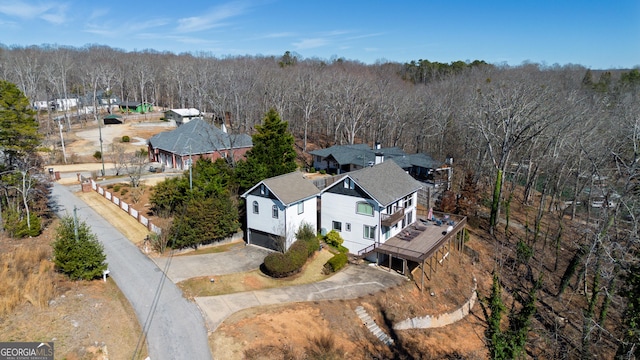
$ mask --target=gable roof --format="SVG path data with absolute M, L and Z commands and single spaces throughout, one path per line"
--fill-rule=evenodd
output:
M 299 171 L 295 171 L 293 172 L 266 179 L 260 182 L 245 192 L 241 197 L 245 197 L 251 192 L 260 185 L 263 184 L 268 187 L 272 194 L 281 202 L 286 206 L 311 197 L 315 196 L 320 193 L 319 189 L 310 181 L 304 177 L 303 173 Z
M 407 154 L 401 149 L 397 147 L 393 147 L 376 149 L 372 149 L 366 144 L 355 144 L 353 145 L 335 145 L 328 148 L 310 151 L 310 154 L 326 158 L 330 156 L 334 158 L 337 163 L 341 165 L 352 164 L 362 166 L 366 166 L 371 162 L 375 161 L 376 153 L 382 153 L 385 160 L 393 159 L 399 166 L 405 169 L 415 166 L 427 168 L 439 168 L 442 164 L 428 155 L 423 153 L 411 154 Z
M 397 164 L 393 161 L 386 161 L 371 167 L 368 167 L 355 171 L 346 174 L 342 179 L 349 177 L 363 190 L 371 196 L 375 200 L 383 206 L 386 206 L 422 188 L 422 184 L 408 174 Z M 342 182 L 338 181 L 327 188 L 322 191 L 324 192 Z
M 245 134 L 230 134 L 226 133 L 214 126 L 201 119 L 194 119 L 171 131 L 159 133 L 150 138 L 149 142 L 155 148 L 160 149 L 174 153 L 178 155 L 201 154 L 233 148 L 252 147 L 252 140 L 250 136 Z
M 183 117 L 188 117 L 199 116 L 202 114 L 201 113 L 198 109 L 194 108 L 183 108 L 179 109 L 171 109 L 165 112 L 173 112 Z

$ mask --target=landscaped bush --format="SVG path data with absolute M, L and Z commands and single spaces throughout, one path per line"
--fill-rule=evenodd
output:
M 122 136 L 122 139 L 121 139 L 123 143 L 127 143 L 130 142 L 130 137 L 126 135 Z
M 264 258 L 263 271 L 268 275 L 277 278 L 286 277 L 298 273 L 305 264 L 308 258 L 312 256 L 319 248 L 319 241 L 312 227 L 307 224 L 303 224 L 296 234 L 297 240 L 294 242 L 286 253 L 273 253 Z
M 93 157 L 97 160 L 101 160 L 102 158 L 102 153 L 100 151 L 96 151 L 93 155 Z
M 341 246 L 344 241 L 340 235 L 336 230 L 331 230 L 330 232 L 325 235 L 324 240 L 327 244 L 333 247 L 338 248 Z
M 121 188 L 121 185 L 114 185 L 113 190 L 115 192 L 119 192 Z
M 335 255 L 331 258 L 329 259 L 325 265 L 325 271 L 330 272 L 335 272 L 341 269 L 346 265 L 348 261 L 348 257 L 346 253 L 340 253 Z

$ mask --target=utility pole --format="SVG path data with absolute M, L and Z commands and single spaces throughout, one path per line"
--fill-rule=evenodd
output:
M 62 148 L 63 156 L 65 164 L 67 163 L 67 159 L 66 154 L 64 140 L 62 130 L 63 126 L 60 119 L 58 119 L 59 132 L 60 134 Z
M 192 192 L 193 188 L 192 190 L 192 147 L 190 143 L 189 148 L 189 177 L 190 191 Z
M 80 241 L 79 240 L 78 228 L 77 209 L 75 205 L 74 206 L 73 212 L 74 214 L 73 220 L 74 224 L 74 233 L 76 242 Z
M 96 116 L 98 123 L 99 131 L 100 151 L 102 166 L 102 175 L 104 178 L 105 174 L 104 156 L 103 147 L 103 140 L 101 130 L 101 120 L 97 117 Z M 94 112 L 95 110 L 95 105 L 94 107 Z

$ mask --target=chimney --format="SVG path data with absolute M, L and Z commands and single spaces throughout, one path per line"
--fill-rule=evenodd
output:
M 384 154 L 381 152 L 376 152 L 375 155 L 375 163 L 376 165 L 382 163 L 384 160 Z

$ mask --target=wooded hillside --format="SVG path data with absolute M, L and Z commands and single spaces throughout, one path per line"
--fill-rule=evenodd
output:
M 553 305 L 537 306 L 537 311 L 557 315 L 570 311 L 576 331 L 564 336 L 560 328 L 540 330 L 556 354 L 588 358 L 605 350 L 608 355 L 619 349 L 622 359 L 638 353 L 638 296 L 637 264 L 640 187 L 638 169 L 640 158 L 640 73 L 638 69 L 593 71 L 577 65 L 547 66 L 528 64 L 514 67 L 490 65 L 481 61 L 440 64 L 421 60 L 405 64 L 389 63 L 366 65 L 339 59 L 329 62 L 312 59 L 258 57 L 217 58 L 207 55 L 176 54 L 147 51 L 130 53 L 97 45 L 81 49 L 56 47 L 0 48 L 0 77 L 16 84 L 33 101 L 89 96 L 105 91 L 123 101 L 145 101 L 166 109 L 195 107 L 209 115 L 210 122 L 227 118 L 230 131 L 252 134 L 268 109 L 275 108 L 295 136 L 300 151 L 336 144 L 380 142 L 384 146 L 397 146 L 408 152 L 425 152 L 440 160 L 450 156 L 454 161 L 454 193 L 461 193 L 468 172 L 490 214 L 476 214 L 487 221 L 486 229 L 496 240 L 495 269 L 507 279 L 528 268 L 528 285 L 509 283 L 504 287 L 513 294 L 532 289 L 538 278 L 561 279 L 558 284 L 548 284 L 547 292 L 555 291 L 559 301 Z M 522 239 L 509 239 L 510 203 L 517 201 L 525 205 L 522 225 L 530 236 Z M 525 267 L 549 246 L 571 252 L 566 263 L 556 260 L 555 266 Z M 584 298 L 583 307 L 559 309 L 568 287 Z M 42 133 L 59 131 L 46 112 L 38 114 Z M 519 265 L 508 264 L 505 247 L 511 247 Z M 607 326 L 606 317 L 615 311 L 622 323 Z M 544 220 L 555 215 L 554 224 Z

